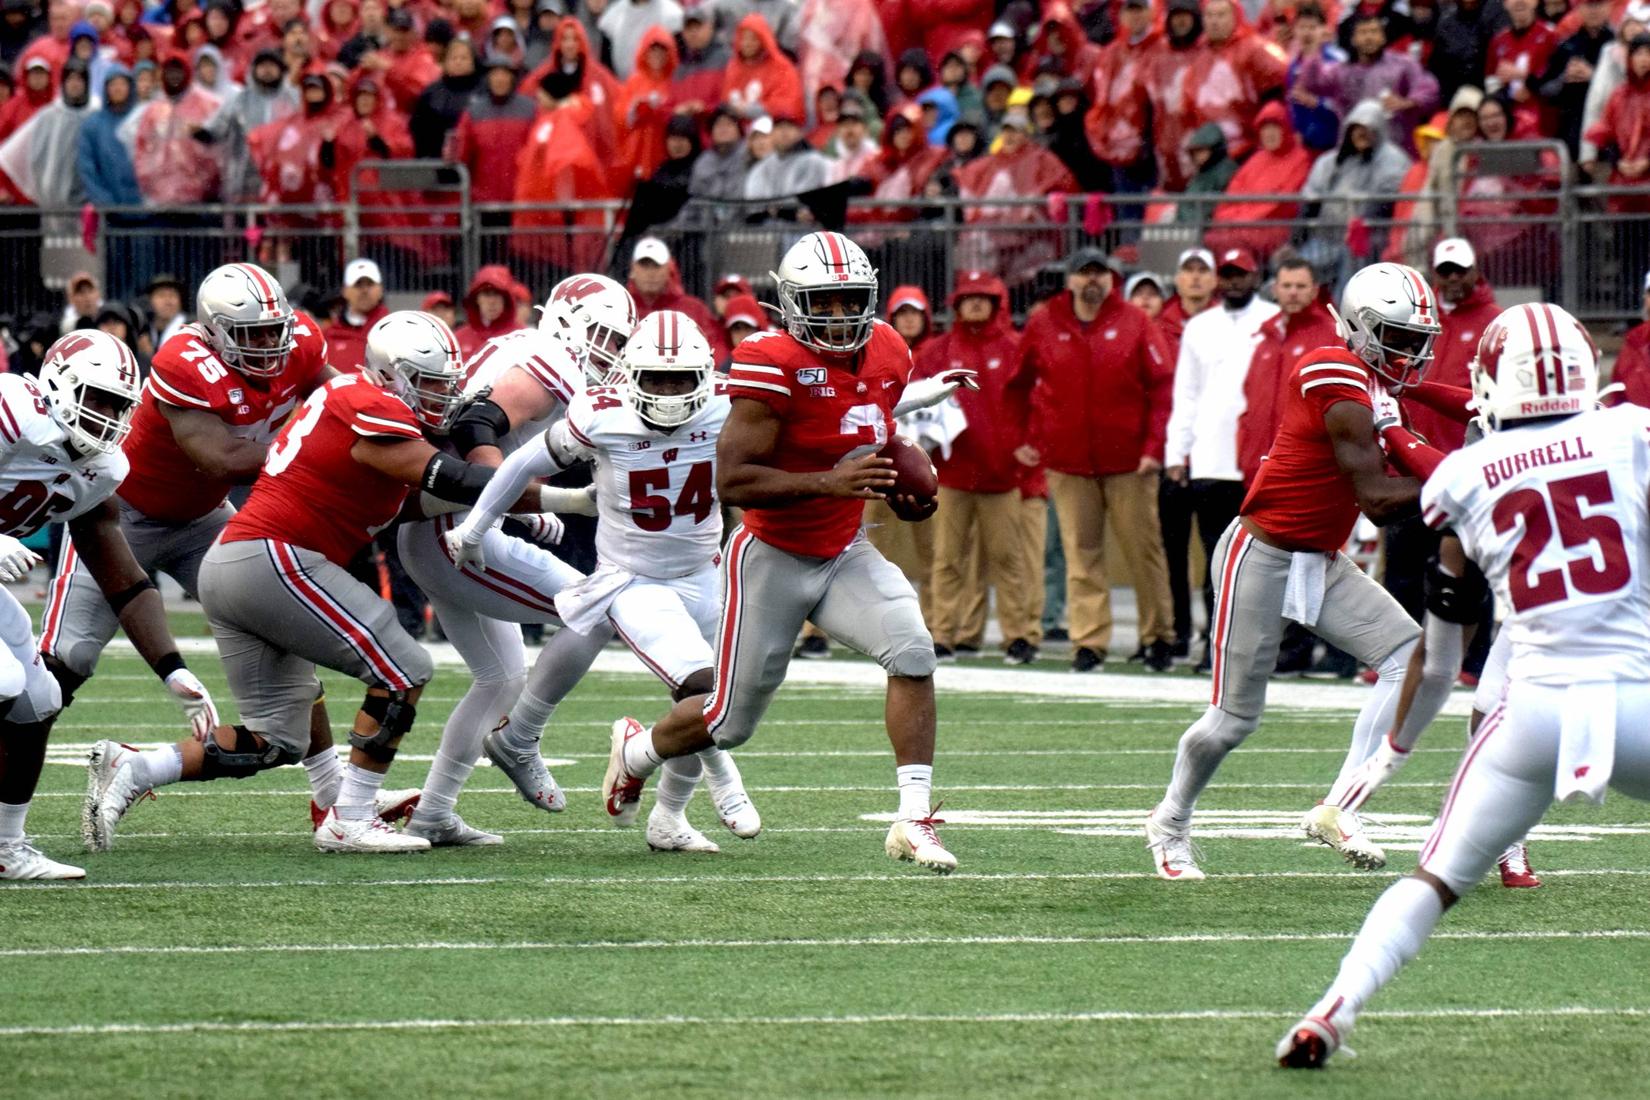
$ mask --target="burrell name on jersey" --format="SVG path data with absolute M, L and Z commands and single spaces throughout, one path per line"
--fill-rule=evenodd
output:
M 327 344 L 314 320 L 298 311 L 293 324 L 294 348 L 281 373 L 273 378 L 249 381 L 222 362 L 211 349 L 201 326 L 190 324 L 168 340 L 156 354 L 124 449 L 131 463 L 131 474 L 121 488 L 121 497 L 147 517 L 180 524 L 198 518 L 220 506 L 235 482 L 202 474 L 177 442 L 160 404 L 208 412 L 223 420 L 232 436 L 264 444 L 273 439 L 297 404 L 300 392 L 310 389 L 328 364 Z
M 1513 613 L 1504 625 L 1512 640 L 1509 676 L 1516 681 L 1569 683 L 1612 679 L 1650 681 L 1650 594 L 1645 583 L 1650 544 L 1646 489 L 1650 482 L 1650 411 L 1632 404 L 1586 413 L 1549 423 L 1496 432 L 1448 456 L 1428 480 L 1422 491 L 1423 517 L 1432 527 L 1451 527 Z
M 818 355 L 785 333 L 758 334 L 741 343 L 734 353 L 728 384 L 729 396 L 763 401 L 785 422 L 771 464 L 790 473 L 824 472 L 848 457 L 879 451 L 894 430 L 892 412 L 911 377 L 913 360 L 904 340 L 886 322 L 876 321 L 867 345 L 857 355 L 858 373 L 846 369 L 842 360 Z M 793 554 L 834 558 L 854 540 L 863 516 L 863 499 L 820 496 L 777 506 L 747 508 L 743 524 L 764 543 Z
M 122 451 L 81 457 L 67 449 L 65 432 L 51 416 L 44 397 L 32 378 L 16 374 L 0 374 L 0 533 L 20 538 L 33 534 L 48 523 L 66 521 L 86 513 L 113 495 L 128 471 L 128 463 Z
M 568 411 L 565 427 L 572 440 L 595 457 L 598 516 L 596 546 L 599 560 L 636 574 L 663 579 L 687 576 L 709 565 L 718 553 L 722 528 L 720 508 L 715 496 L 715 449 L 729 409 L 728 397 L 715 395 L 689 420 L 668 433 L 648 425 L 608 386 L 577 395 Z

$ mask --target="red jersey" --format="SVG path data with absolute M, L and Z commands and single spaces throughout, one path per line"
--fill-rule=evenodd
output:
M 300 311 L 293 322 L 294 348 L 281 374 L 270 380 L 249 380 L 215 356 L 200 325 L 185 325 L 157 351 L 124 449 L 132 469 L 118 495 L 148 518 L 182 524 L 209 513 L 224 501 L 234 482 L 202 474 L 178 444 L 160 405 L 208 411 L 225 422 L 231 435 L 265 444 L 271 441 L 305 392 L 313 389 L 328 363 L 328 347 L 317 323 Z
M 885 322 L 875 321 L 868 345 L 850 361 L 823 357 L 784 333 L 761 333 L 748 338 L 734 350 L 728 383 L 729 397 L 753 399 L 768 405 L 784 422 L 772 461 L 774 467 L 794 473 L 827 471 L 846 458 L 879 451 L 894 430 L 892 413 L 914 369 L 911 354 L 903 339 Z M 853 541 L 861 524 L 864 501 L 850 498 L 814 497 L 778 506 L 746 509 L 743 523 L 763 542 L 787 552 L 816 557 L 835 557 Z
M 224 542 L 270 539 L 321 553 L 337 565 L 344 565 L 399 513 L 410 486 L 355 461 L 350 451 L 360 437 L 392 441 L 425 439 L 414 414 L 405 403 L 355 373 L 334 378 L 307 398 L 301 414 L 289 423 L 272 446 L 262 472 L 245 506 L 230 521 L 219 538 Z
M 1372 387 L 1377 383 L 1368 367 L 1343 346 L 1318 348 L 1301 357 L 1282 390 L 1282 419 L 1275 439 L 1239 511 L 1288 549 L 1330 552 L 1343 548 L 1360 514 L 1350 477 L 1339 468 L 1324 419 L 1330 407 L 1344 401 L 1353 401 L 1373 410 Z

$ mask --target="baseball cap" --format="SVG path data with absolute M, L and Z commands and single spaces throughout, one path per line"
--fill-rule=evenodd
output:
M 1005 20 L 999 20 L 991 24 L 987 32 L 987 40 L 998 38 L 1006 38 L 1013 39 L 1017 37 L 1014 26 Z
M 913 308 L 925 314 L 928 312 L 926 301 L 920 294 L 912 290 L 904 290 L 892 296 L 888 304 L 888 316 L 891 317 L 903 308 Z
M 1164 284 L 1160 277 L 1154 273 L 1147 271 L 1141 271 L 1130 276 L 1124 284 L 1124 299 L 1131 298 L 1135 290 L 1141 286 L 1148 283 L 1155 287 L 1161 295 L 1164 290 Z
M 750 295 L 754 297 L 753 291 L 748 279 L 738 273 L 727 273 L 717 280 L 713 288 L 713 295 L 719 295 L 730 290 L 736 294 Z
M 774 123 L 771 117 L 765 115 L 758 118 L 750 124 L 749 131 L 751 133 L 772 134 Z
M 839 108 L 838 116 L 839 120 L 853 119 L 863 121 L 867 118 L 865 109 L 857 99 L 848 98 L 844 100 Z
M 383 280 L 379 266 L 374 261 L 364 258 L 357 258 L 349 263 L 344 270 L 343 285 L 347 287 L 353 286 L 364 280 L 382 285 Z
M 1030 132 L 1030 118 L 1028 112 L 1022 107 L 1013 107 L 1005 112 L 999 123 L 999 128 L 1004 129 L 1012 127 L 1023 132 Z
M 1076 273 L 1089 266 L 1099 266 L 1109 271 L 1115 271 L 1115 263 L 1104 251 L 1093 247 L 1086 247 L 1078 250 L 1068 257 L 1066 268 L 1068 273 Z
M 671 259 L 670 251 L 666 243 L 657 237 L 649 236 L 639 240 L 635 246 L 632 255 L 632 263 L 649 262 L 660 265 L 667 265 Z
M 1185 268 L 1189 262 L 1196 260 L 1201 262 L 1212 271 L 1215 269 L 1215 258 L 1211 251 L 1206 248 L 1195 247 L 1184 250 L 1180 255 L 1177 262 L 1177 270 Z
M 1258 270 L 1259 266 L 1252 251 L 1245 247 L 1233 247 L 1222 251 L 1219 257 L 1217 271 L 1229 268 L 1235 268 L 1245 273 L 1252 273 Z
M 421 302 L 420 309 L 424 311 L 428 311 L 439 305 L 453 306 L 455 304 L 452 296 L 449 292 L 442 290 L 435 290 L 426 295 Z
M 89 285 L 94 288 L 98 287 L 98 280 L 89 272 L 81 271 L 73 274 L 68 282 L 68 288 L 72 291 L 76 290 L 85 285 Z
M 754 297 L 742 293 L 730 299 L 723 319 L 726 326 L 730 328 L 736 324 L 745 324 L 759 330 L 764 330 L 768 324 L 759 304 Z
M 1444 239 L 1436 245 L 1433 255 L 1433 267 L 1435 271 L 1445 264 L 1452 264 L 1467 270 L 1476 266 L 1476 258 L 1473 248 L 1467 240 L 1458 237 Z
M 36 69 L 43 69 L 50 72 L 52 67 L 49 61 L 42 57 L 38 56 L 29 59 L 24 66 L 24 71 L 27 72 Z

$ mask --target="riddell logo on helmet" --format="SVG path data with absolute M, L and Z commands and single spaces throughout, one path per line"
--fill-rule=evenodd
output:
M 1538 416 L 1565 413 L 1581 412 L 1582 404 L 1580 397 L 1560 397 L 1521 402 L 1518 413 L 1523 416 Z

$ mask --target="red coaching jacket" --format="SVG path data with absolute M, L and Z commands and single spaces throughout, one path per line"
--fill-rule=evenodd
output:
M 980 389 L 959 388 L 955 396 L 967 419 L 968 428 L 956 439 L 949 458 L 938 462 L 940 486 L 973 493 L 1004 493 L 1020 488 L 1027 470 L 1012 455 L 1026 440 L 1033 378 L 1019 367 L 1020 339 L 1011 326 L 1006 288 L 1000 278 L 981 272 L 973 272 L 961 279 L 950 300 L 953 312 L 960 297 L 985 294 L 998 300 L 997 312 L 983 325 L 956 324 L 949 332 L 926 341 L 917 355 L 914 379 L 930 377 L 961 367 L 977 371 Z
M 1048 469 L 1075 476 L 1093 477 L 1134 472 L 1143 456 L 1163 457 L 1166 427 L 1172 404 L 1174 366 L 1163 340 L 1142 310 L 1123 301 L 1114 288 L 1092 323 L 1082 324 L 1074 314 L 1070 292 L 1054 297 L 1027 322 L 1020 347 L 1019 369 L 1031 373 L 1037 388 L 1030 438 Z
M 1261 464 L 1277 435 L 1283 419 L 1283 387 L 1302 355 L 1318 347 L 1345 346 L 1324 304 L 1319 301 L 1292 315 L 1279 313 L 1261 327 L 1261 341 L 1256 347 L 1244 385 L 1245 409 L 1238 419 L 1238 461 L 1245 485 L 1252 484 Z
M 1426 381 L 1470 390 L 1470 367 L 1483 331 L 1500 312 L 1490 285 L 1481 278 L 1476 287 L 1462 303 L 1451 308 L 1440 300 L 1441 332 L 1435 343 L 1434 358 L 1425 373 Z M 1404 406 L 1413 430 L 1439 450 L 1449 454 L 1464 445 L 1465 424 L 1416 403 L 1406 402 Z

